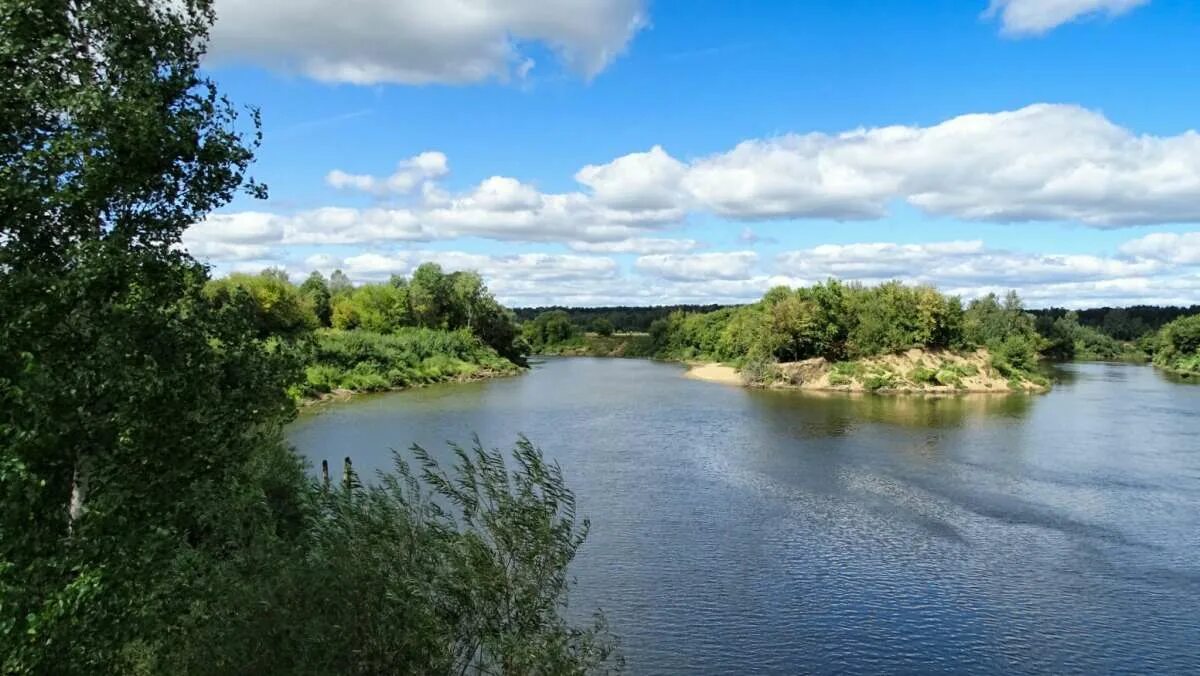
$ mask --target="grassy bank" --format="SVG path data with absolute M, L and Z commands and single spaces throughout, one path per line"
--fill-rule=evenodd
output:
M 300 394 L 307 398 L 317 398 L 336 391 L 374 392 L 398 389 L 433 383 L 470 380 L 518 373 L 522 368 L 500 355 L 467 330 L 450 331 L 412 327 L 406 327 L 389 334 L 358 330 L 323 329 L 316 332 L 313 353 Z

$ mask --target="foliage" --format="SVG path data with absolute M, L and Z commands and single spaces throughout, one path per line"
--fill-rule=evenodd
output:
M 1200 314 L 1181 318 L 1167 324 L 1161 329 L 1157 337 L 1154 358 L 1155 365 L 1176 373 L 1189 376 L 1200 375 Z
M 1042 351 L 1047 357 L 1058 360 L 1111 361 L 1125 360 L 1129 361 L 1144 360 L 1144 353 L 1134 344 L 1121 342 L 1098 329 L 1080 324 L 1077 313 L 1069 312 L 1059 317 L 1044 314 L 1037 316 L 1036 323 L 1037 330 L 1043 341 Z
M 451 447 L 456 462 L 448 474 L 426 450 L 414 445 L 409 455 L 395 453 L 395 470 L 364 486 L 349 467 L 340 486 L 312 485 L 303 512 L 304 529 L 298 538 L 276 541 L 237 560 L 226 561 L 208 574 L 221 591 L 216 602 L 195 607 L 186 619 L 181 638 L 157 645 L 154 673 L 368 674 L 391 673 L 440 673 L 575 674 L 603 672 L 621 666 L 614 641 L 599 614 L 592 623 L 576 627 L 563 620 L 570 584 L 567 568 L 587 534 L 588 522 L 577 518 L 574 499 L 557 465 L 551 463 L 524 437 L 510 453 L 484 450 L 477 438 L 472 448 Z M 275 572 L 267 578 L 257 571 L 264 564 Z M 506 455 L 517 464 L 510 472 Z
M 929 287 L 910 287 L 894 282 L 872 287 L 831 281 L 805 288 L 791 289 L 780 286 L 769 291 L 759 303 L 702 314 L 675 313 L 650 328 L 661 355 L 684 359 L 708 358 L 732 362 L 763 358 L 786 362 L 821 357 L 836 361 L 901 351 L 913 347 L 945 348 L 962 345 L 964 313 L 957 298 L 946 296 Z
M 340 329 L 361 329 L 378 333 L 393 333 L 409 327 L 416 327 L 452 331 L 463 329 L 472 332 L 502 355 L 516 363 L 524 363 L 513 315 L 492 296 L 477 273 L 471 272 L 444 273 L 437 264 L 425 263 L 418 267 L 410 280 L 395 276 L 386 284 L 367 284 L 333 293 L 331 326 Z
M 317 331 L 313 357 L 307 371 L 306 393 L 313 394 L 339 389 L 362 391 L 376 391 L 470 377 L 487 373 L 493 374 L 514 373 L 518 368 L 465 329 L 452 331 L 407 327 L 388 334 L 383 334 L 362 330 L 349 331 L 330 329 Z
M 257 140 L 257 114 L 246 129 L 198 68 L 212 14 L 209 2 L 149 3 L 139 0 L 81 0 L 58 3 L 11 0 L 0 4 L 0 110 L 0 344 L 0 642 L 0 671 L 7 673 L 120 673 L 127 670 L 130 645 L 168 628 L 195 596 L 175 589 L 174 563 L 187 551 L 213 555 L 231 543 L 241 495 L 265 493 L 249 469 L 293 408 L 283 389 L 299 370 L 282 343 L 262 341 L 259 323 L 243 303 L 213 304 L 203 291 L 207 271 L 178 249 L 183 231 L 244 189 L 261 196 L 263 189 L 244 178 Z M 214 515 L 212 504 L 231 508 Z
M 254 323 L 260 337 L 280 336 L 290 338 L 300 337 L 317 327 L 321 323 L 312 305 L 298 289 L 289 282 L 284 271 L 269 269 L 258 275 L 234 273 L 224 278 L 208 281 L 204 292 L 215 306 L 240 305 L 254 318 Z
M 623 358 L 652 358 L 657 354 L 649 334 L 617 334 L 606 336 L 595 334 L 584 334 L 560 343 L 542 346 L 538 351 L 542 355 L 577 356 Z
M 991 352 L 991 366 L 1006 377 L 1017 378 L 1035 375 L 1039 358 L 1038 350 L 1041 340 L 1035 328 L 1033 316 L 1025 311 L 1019 298 L 1015 292 L 1011 292 L 1001 301 L 994 293 L 972 301 L 965 312 L 963 327 L 965 340 L 968 344 L 986 347 Z
M 591 330 L 598 335 L 604 337 L 611 336 L 615 330 L 614 326 L 609 319 L 602 317 L 595 320 L 591 323 Z
M 521 323 L 525 323 L 546 312 L 561 311 L 567 313 L 569 320 L 577 326 L 591 327 L 595 321 L 602 319 L 610 322 L 617 333 L 648 333 L 653 321 L 665 319 L 676 311 L 692 314 L 713 312 L 727 307 L 720 305 L 664 305 L 647 307 L 622 306 L 606 307 L 567 307 L 561 306 L 514 308 L 513 312 Z
M 612 644 L 599 629 L 575 629 L 560 619 L 566 586 L 565 568 L 584 537 L 559 473 L 523 442 L 511 480 L 498 455 L 475 450 L 454 481 L 424 464 L 434 491 L 458 504 L 454 518 L 434 510 L 432 498 L 356 485 L 336 499 L 306 485 L 300 461 L 282 440 L 281 427 L 296 412 L 285 388 L 299 379 L 303 343 L 321 316 L 319 283 L 295 289 L 277 272 L 208 284 L 208 271 L 181 249 L 181 234 L 243 189 L 258 197 L 264 190 L 244 177 L 258 139 L 257 114 L 247 128 L 198 68 L 214 13 L 209 0 L 75 0 L 68 2 L 9 0 L 0 4 L 0 289 L 0 517 L 0 671 L 7 674 L 180 673 L 435 673 L 459 665 L 526 673 L 576 673 L 601 662 Z M 512 366 L 484 344 L 503 343 L 504 322 L 494 325 L 479 312 L 497 314 L 469 275 L 448 282 L 446 294 L 415 304 L 416 314 L 439 329 L 411 328 L 380 339 L 384 356 L 420 354 L 421 369 L 454 370 L 453 351 Z M 331 300 L 350 293 L 348 279 L 335 272 L 327 286 Z M 322 353 L 334 361 L 354 349 L 345 342 Z
M 315 272 L 299 287 L 292 285 L 282 271 L 267 270 L 257 275 L 236 274 L 207 283 L 206 295 L 219 307 L 237 307 L 254 317 L 259 337 L 300 343 L 313 335 L 313 329 L 328 322 L 335 330 L 318 332 L 308 358 L 306 383 L 298 394 L 315 394 L 336 389 L 377 391 L 410 385 L 462 378 L 485 373 L 508 373 L 524 362 L 522 344 L 517 340 L 511 314 L 490 295 L 477 274 L 457 272 L 445 275 L 437 265 L 421 265 L 412 282 L 396 275 L 385 284 L 366 284 L 332 293 L 321 274 Z M 357 361 L 346 359 L 347 354 L 356 355 Z
M 299 291 L 306 304 L 316 318 L 319 326 L 328 327 L 332 325 L 332 296 L 329 286 L 321 272 L 313 271 L 307 279 L 301 285 Z
M 1135 342 L 1156 332 L 1164 325 L 1178 318 L 1200 313 L 1200 304 L 1189 307 L 1139 305 L 1122 308 L 1095 308 L 1073 311 L 1080 325 L 1094 329 L 1105 335 L 1122 342 Z M 1052 320 L 1067 314 L 1068 310 L 1060 308 L 1031 311 L 1038 318 L 1048 317 Z
M 522 325 L 522 337 L 533 353 L 544 353 L 548 348 L 559 347 L 567 343 L 578 344 L 582 333 L 565 311 L 555 310 L 539 314 L 533 320 L 526 322 Z

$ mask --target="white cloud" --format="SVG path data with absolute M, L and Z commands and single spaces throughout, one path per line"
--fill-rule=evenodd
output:
M 278 242 L 283 237 L 284 221 L 274 214 L 263 212 L 241 212 L 235 215 L 213 215 L 203 222 L 193 225 L 184 232 L 184 244 L 201 243 L 255 244 Z
M 875 283 L 892 279 L 931 284 L 944 288 L 993 284 L 1013 288 L 1026 285 L 1133 277 L 1155 274 L 1166 268 L 1156 261 L 1132 261 L 1088 255 L 1035 254 L 988 249 L 979 241 L 954 241 L 917 244 L 872 243 L 822 246 L 780 254 L 778 261 L 781 272 L 808 279 L 833 277 Z
M 745 141 L 730 151 L 682 164 L 660 147 L 582 168 L 575 176 L 586 190 L 550 194 L 510 176 L 491 176 L 465 192 L 451 193 L 436 181 L 448 173 L 446 155 L 432 150 L 403 161 L 391 176 L 380 177 L 334 172 L 327 178 L 332 185 L 387 195 L 421 190 L 410 207 L 364 209 L 329 207 L 287 215 L 247 212 L 214 216 L 188 233 L 187 243 L 230 258 L 256 255 L 248 249 L 219 251 L 218 245 L 277 244 L 340 244 L 443 240 L 472 236 L 505 241 L 565 243 L 579 251 L 675 255 L 695 246 L 688 240 L 669 241 L 649 235 L 684 222 L 688 212 L 705 210 L 734 219 L 801 218 L 865 219 L 885 217 L 890 203 L 900 199 L 929 214 L 986 222 L 1067 221 L 1103 228 L 1142 224 L 1200 222 L 1200 135 L 1193 131 L 1170 137 L 1138 136 L 1095 113 L 1075 106 L 1040 104 L 1009 112 L 964 115 L 933 126 L 863 129 L 832 135 L 818 133 Z M 743 230 L 742 242 L 755 242 L 753 231 Z
M 758 260 L 757 253 L 750 251 L 736 251 L 732 252 L 714 252 L 695 254 L 661 254 L 641 256 L 636 261 L 635 266 L 640 272 L 670 280 L 681 281 L 726 280 L 743 280 L 751 277 Z
M 353 281 L 364 282 L 382 281 L 394 274 L 409 275 L 422 262 L 435 262 L 448 271 L 476 271 L 486 278 L 493 291 L 500 293 L 508 285 L 524 283 L 538 284 L 586 281 L 597 282 L 613 278 L 618 270 L 616 262 L 605 257 L 564 254 L 527 253 L 511 255 L 490 255 L 451 251 L 428 251 L 371 252 L 352 255 L 343 258 L 327 255 L 310 256 L 305 262 L 310 268 L 330 272 L 335 269 L 342 269 Z
M 326 177 L 326 183 L 337 189 L 367 192 L 380 196 L 408 194 L 424 182 L 443 177 L 449 173 L 447 158 L 442 152 L 429 151 L 400 162 L 392 175 L 382 178 L 369 175 L 350 174 L 338 169 L 331 171 Z
M 648 238 L 631 238 L 627 239 L 605 242 L 569 242 L 568 245 L 571 250 L 588 253 L 597 253 L 618 254 L 622 253 L 651 254 L 683 253 L 699 248 L 700 242 L 690 239 Z
M 896 126 L 855 130 L 835 135 L 814 133 L 744 141 L 729 151 L 691 161 L 680 178 L 677 171 L 646 171 L 647 160 L 626 163 L 622 160 L 580 173 L 599 187 L 617 186 L 629 194 L 658 196 L 654 204 L 661 208 L 669 195 L 681 194 L 679 207 L 708 210 L 733 219 L 804 218 L 875 219 L 885 216 L 890 201 L 903 200 L 927 213 L 970 220 L 1004 222 L 1039 221 L 1073 221 L 1097 227 L 1200 221 L 1200 134 L 1191 131 L 1175 136 L 1138 136 L 1092 111 L 1070 105 L 1037 104 L 1014 111 L 960 116 L 930 127 Z M 674 166 L 652 151 L 654 166 Z
M 1121 246 L 1121 252 L 1131 256 L 1175 264 L 1200 264 L 1200 232 L 1190 232 L 1188 233 L 1155 233 L 1127 242 Z
M 1038 35 L 1043 34 L 1059 26 L 1088 16 L 1101 15 L 1117 17 L 1147 3 L 1151 0 L 991 0 L 990 6 L 985 13 L 985 17 L 992 18 L 999 15 L 1003 32 L 1010 35 Z
M 283 267 L 298 281 L 315 268 L 327 274 L 340 267 L 357 282 L 381 282 L 393 274 L 409 275 L 421 262 L 433 261 L 450 270 L 477 270 L 503 303 L 515 306 L 560 304 L 577 305 L 648 305 L 678 303 L 752 303 L 773 285 L 804 286 L 833 277 L 873 284 L 892 279 L 936 285 L 942 291 L 969 299 L 1015 288 L 1031 307 L 1055 306 L 1082 307 L 1143 303 L 1192 304 L 1200 294 L 1200 267 L 1135 257 L 1127 258 L 1072 254 L 1037 254 L 992 249 L 975 240 L 915 244 L 877 243 L 824 245 L 782 254 L 775 261 L 761 261 L 750 252 L 711 252 L 692 255 L 642 256 L 629 271 L 607 256 L 543 253 L 500 255 L 433 250 L 321 252 L 300 260 L 275 252 L 273 256 L 225 261 L 216 266 L 218 274 L 239 271 L 255 272 L 267 267 Z
M 184 246 L 195 255 L 210 255 L 221 247 L 243 246 L 247 244 L 264 245 L 327 245 L 356 244 L 381 241 L 416 241 L 432 239 L 413 212 L 405 209 L 360 209 L 337 207 L 326 207 L 285 215 L 257 212 L 240 212 L 210 215 L 207 220 L 188 229 L 184 236 Z
M 217 0 L 210 55 L 219 62 L 250 62 L 286 72 L 296 72 L 323 81 L 362 84 L 391 83 L 467 83 L 524 76 L 535 64 L 521 46 L 536 42 L 551 48 L 568 67 L 586 77 L 595 76 L 623 52 L 634 35 L 647 24 L 645 0 L 374 0 L 356 0 L 341 3 L 324 0 Z
M 245 244 L 233 244 L 221 242 L 197 241 L 184 247 L 192 256 L 199 260 L 209 262 L 240 262 L 261 260 L 269 256 L 272 251 L 271 247 L 263 245 Z
M 633 210 L 665 210 L 678 209 L 682 203 L 681 183 L 686 171 L 685 165 L 668 155 L 661 146 L 655 145 L 649 152 L 628 154 L 604 165 L 587 165 L 575 175 L 576 180 L 592 189 L 595 199 L 600 203 L 613 208 Z

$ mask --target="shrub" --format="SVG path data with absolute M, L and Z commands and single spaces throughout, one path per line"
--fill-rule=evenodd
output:
M 318 331 L 312 366 L 308 367 L 307 380 L 310 392 L 323 392 L 336 387 L 358 391 L 377 391 L 414 384 L 438 382 L 472 375 L 484 370 L 501 373 L 515 372 L 519 368 L 467 330 L 449 331 L 407 327 L 390 334 L 381 334 L 361 330 L 345 331 L 334 329 Z
M 918 384 L 931 384 L 937 381 L 938 372 L 922 366 L 918 366 L 908 373 L 908 379 L 912 382 Z
M 1159 332 L 1155 347 L 1154 363 L 1163 368 L 1185 375 L 1200 374 L 1200 314 L 1175 320 L 1165 325 Z
M 895 374 L 887 371 L 880 371 L 871 373 L 864 377 L 862 381 L 864 387 L 868 390 L 873 392 L 878 390 L 891 388 L 895 386 L 897 381 Z
M 962 387 L 961 374 L 950 368 L 944 368 L 936 372 L 935 379 L 938 384 L 945 386 Z

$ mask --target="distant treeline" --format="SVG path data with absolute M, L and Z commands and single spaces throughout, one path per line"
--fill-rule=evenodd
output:
M 711 359 L 745 366 L 800 360 L 820 356 L 835 361 L 859 359 L 915 347 L 960 350 L 988 347 L 1000 372 L 1032 376 L 1037 360 L 1155 361 L 1159 366 L 1184 374 L 1198 370 L 1190 340 L 1192 322 L 1200 322 L 1200 306 L 1105 308 L 1071 311 L 1059 308 L 1027 310 L 1014 292 L 1005 297 L 989 296 L 966 303 L 926 286 L 907 286 L 896 281 L 871 287 L 832 280 L 809 288 L 773 288 L 758 302 L 740 306 L 698 305 L 576 308 L 559 307 L 521 308 L 513 311 L 522 321 L 522 339 L 531 352 L 543 354 L 589 354 L 597 356 L 649 356 L 680 360 Z M 645 333 L 641 338 L 621 333 Z
M 1059 308 L 1030 309 L 1026 311 L 1036 318 L 1049 316 L 1053 320 L 1073 312 L 1080 325 L 1096 329 L 1106 335 L 1121 341 L 1134 341 L 1147 334 L 1156 331 L 1166 324 L 1180 317 L 1200 314 L 1200 305 L 1184 306 L 1161 306 L 1137 305 L 1126 307 L 1103 307 L 1075 310 Z M 716 304 L 701 305 L 693 304 L 650 306 L 611 306 L 587 307 L 545 306 L 512 308 L 516 317 L 522 324 L 548 311 L 562 311 L 573 324 L 587 331 L 599 319 L 610 323 L 616 332 L 648 332 L 653 321 L 665 318 L 674 312 L 695 313 L 706 313 L 736 306 Z
M 1168 323 L 1181 317 L 1200 314 L 1200 305 L 1193 305 L 1189 307 L 1177 306 L 1156 306 L 1139 305 L 1121 308 L 1104 307 L 1079 310 L 1069 310 L 1062 308 L 1053 308 L 1030 310 L 1030 313 L 1039 318 L 1048 316 L 1054 319 L 1065 316 L 1071 311 L 1075 314 L 1080 325 L 1096 329 L 1108 336 L 1121 341 L 1134 341 L 1161 328 Z
M 583 307 L 550 306 L 514 308 L 513 311 L 518 320 L 524 323 L 546 312 L 559 311 L 563 312 L 571 323 L 586 330 L 590 330 L 597 321 L 606 321 L 613 327 L 614 331 L 624 333 L 646 333 L 654 321 L 665 318 L 674 312 L 693 313 L 706 313 L 716 311 L 730 306 L 715 304 L 704 305 L 686 304 L 673 305 L 651 306 L 642 307 L 634 306 Z

